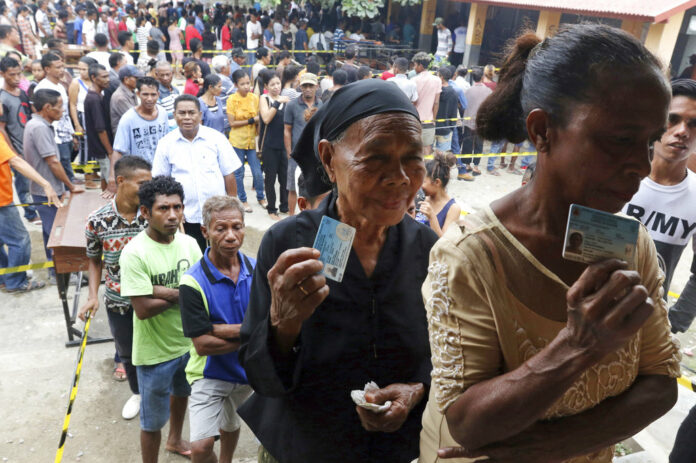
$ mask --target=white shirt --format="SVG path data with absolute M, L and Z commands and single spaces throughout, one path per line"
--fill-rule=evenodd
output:
M 94 21 L 92 21 L 85 19 L 83 25 L 82 31 L 83 37 L 83 43 L 88 47 L 94 47 L 94 37 L 96 33 L 96 29 Z
M 274 43 L 277 47 L 281 45 L 281 36 L 283 31 L 283 27 L 282 23 L 276 21 L 273 25 L 274 39 Z
M 224 134 L 206 126 L 200 125 L 196 136 L 192 142 L 182 136 L 179 127 L 160 139 L 154 156 L 152 171 L 152 176 L 163 175 L 172 176 L 183 186 L 185 199 L 184 204 L 184 215 L 187 222 L 192 223 L 202 223 L 202 207 L 207 199 L 214 196 L 227 194 L 225 184 L 224 177 L 232 174 L 241 166 L 241 162 Z
M 454 80 L 455 85 L 460 88 L 460 89 L 465 91 L 472 86 L 471 85 L 465 78 L 461 76 L 457 76 Z
M 387 79 L 387 82 L 392 82 L 396 84 L 404 93 L 408 97 L 411 102 L 415 102 L 418 98 L 418 94 L 417 90 L 416 83 L 408 79 L 405 74 L 398 74 L 393 77 Z
M 356 33 L 352 33 L 349 37 L 349 39 L 359 41 L 364 41 L 365 39 L 365 38 L 362 34 Z
M 68 105 L 68 95 L 61 83 L 53 84 L 48 78 L 44 78 L 36 86 L 35 91 L 46 89 L 55 90 L 61 94 L 63 105 L 63 113 L 60 119 L 52 123 L 55 133 L 55 140 L 57 144 L 72 142 L 74 130 L 69 114 Z
M 262 37 L 263 31 L 260 22 L 253 23 L 249 20 L 246 25 L 247 39 L 247 49 L 257 49 L 259 45 L 259 39 L 252 39 L 252 34 L 256 34 Z
M 464 53 L 466 46 L 466 40 L 467 28 L 463 26 L 455 28 L 454 32 L 455 40 L 453 52 L 457 53 Z
M 109 71 L 112 69 L 109 63 L 110 52 L 106 51 L 94 51 L 87 54 L 86 56 L 95 59 L 98 63 L 102 65 Z
M 327 42 L 326 38 L 323 33 L 319 32 L 315 32 L 310 39 L 308 44 L 308 48 L 312 50 L 317 50 L 317 44 L 321 41 L 324 50 L 329 50 L 328 42 Z
M 37 23 L 42 25 L 43 26 L 46 15 L 40 8 L 36 13 L 36 21 Z M 43 38 L 45 35 L 43 31 L 39 28 L 37 27 L 39 33 L 39 37 Z

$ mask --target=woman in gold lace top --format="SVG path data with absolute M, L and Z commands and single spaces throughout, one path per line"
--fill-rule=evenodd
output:
M 528 137 L 538 150 L 537 170 L 531 183 L 491 204 L 489 208 L 469 217 L 461 227 L 450 227 L 431 252 L 429 274 L 422 288 L 428 313 L 433 369 L 429 402 L 423 417 L 420 463 L 430 463 L 445 458 L 502 462 L 611 462 L 613 444 L 632 435 L 669 410 L 677 399 L 678 347 L 671 338 L 662 293 L 663 275 L 658 266 L 655 249 L 645 229 L 641 227 L 633 263 L 611 260 L 586 265 L 566 260 L 561 256 L 570 203 L 575 203 L 613 213 L 617 213 L 638 189 L 641 179 L 650 172 L 649 153 L 651 143 L 660 138 L 666 124 L 670 90 L 657 59 L 635 39 L 620 30 L 600 25 L 574 25 L 543 41 L 529 33 L 518 38 L 505 60 L 497 89 L 479 108 L 476 131 L 485 138 L 519 143 Z

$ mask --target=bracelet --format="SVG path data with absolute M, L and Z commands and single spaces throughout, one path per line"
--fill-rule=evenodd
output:
M 254 118 L 252 117 L 253 118 L 249 118 L 247 122 L 248 122 L 249 125 L 253 125 L 255 122 Z

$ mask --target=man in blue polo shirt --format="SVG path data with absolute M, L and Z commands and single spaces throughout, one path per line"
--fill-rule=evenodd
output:
M 192 338 L 193 345 L 186 371 L 191 390 L 189 404 L 192 460 L 197 461 L 217 461 L 213 448 L 216 437 L 220 436 L 220 461 L 231 461 L 239 436 L 241 422 L 236 410 L 253 392 L 247 381 L 246 375 L 238 360 L 239 332 L 248 304 L 255 260 L 246 256 L 240 251 L 244 238 L 244 207 L 238 199 L 227 196 L 213 196 L 204 202 L 202 232 L 210 244 L 200 261 L 190 268 L 180 280 L 179 295 L 183 330 L 185 336 Z

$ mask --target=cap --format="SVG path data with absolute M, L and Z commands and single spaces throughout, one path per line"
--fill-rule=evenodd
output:
M 437 26 L 443 23 L 444 21 L 442 17 L 437 17 L 439 18 L 436 18 L 433 24 L 433 26 Z
M 127 77 L 145 77 L 141 70 L 139 70 L 136 66 L 132 65 L 127 65 L 120 69 L 118 74 L 119 76 L 119 80 L 122 80 Z
M 318 85 L 318 79 L 316 75 L 312 73 L 307 72 L 305 73 L 304 73 L 300 79 L 300 86 L 307 84 Z

